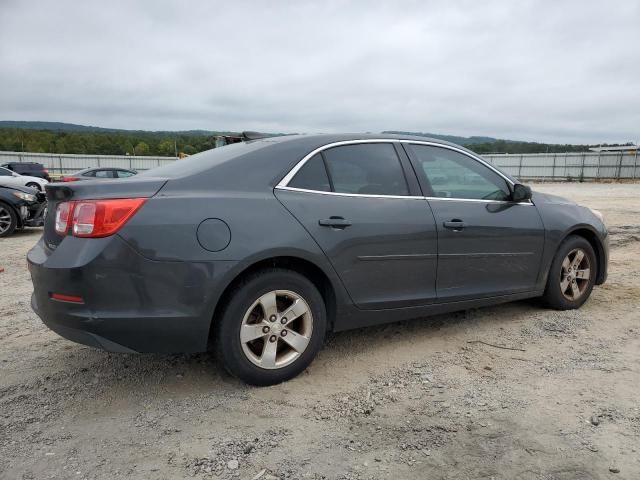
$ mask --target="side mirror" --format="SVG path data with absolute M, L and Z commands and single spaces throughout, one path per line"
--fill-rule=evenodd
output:
M 512 202 L 524 202 L 530 200 L 532 196 L 532 192 L 530 187 L 522 184 L 515 184 L 513 189 L 512 196 Z

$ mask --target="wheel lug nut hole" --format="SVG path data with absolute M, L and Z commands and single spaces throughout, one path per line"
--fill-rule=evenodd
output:
M 281 323 L 284 324 L 287 322 L 287 318 L 285 317 L 284 316 L 281 320 Z
M 272 335 L 269 340 L 271 341 L 269 342 L 273 342 L 272 343 L 276 341 L 277 339 L 275 335 Z
M 271 329 L 267 326 L 266 326 L 262 328 L 263 332 L 264 333 L 268 333 L 270 330 Z
M 287 331 L 285 330 L 284 329 L 281 333 L 281 337 L 282 335 L 283 337 L 287 335 Z

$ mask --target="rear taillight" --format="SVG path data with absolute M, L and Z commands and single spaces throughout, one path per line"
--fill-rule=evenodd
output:
M 65 202 L 59 204 L 56 211 L 55 222 L 55 229 L 58 234 L 62 235 L 66 235 L 69 229 L 71 217 L 72 212 L 73 202 Z
M 65 182 L 71 182 L 78 181 L 79 179 L 75 177 L 62 177 L 62 181 Z
M 115 234 L 142 206 L 147 198 L 86 200 L 59 203 L 56 214 L 56 232 L 61 235 L 71 234 L 77 237 L 93 238 L 106 237 Z

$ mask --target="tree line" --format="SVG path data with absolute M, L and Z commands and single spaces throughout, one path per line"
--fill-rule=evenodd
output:
M 530 142 L 518 142 L 502 140 L 488 143 L 477 143 L 464 146 L 478 154 L 503 153 L 517 154 L 540 153 L 554 153 L 585 152 L 589 151 L 590 145 L 558 144 L 550 144 Z
M 0 151 L 18 151 L 42 153 L 107 155 L 135 155 L 174 156 L 178 153 L 194 154 L 215 147 L 215 134 L 198 134 L 162 132 L 74 132 L 27 129 L 0 128 Z
M 231 132 L 207 132 L 203 131 L 183 132 L 110 131 L 106 132 L 75 132 L 71 131 L 21 128 L 0 128 L 0 151 L 18 151 L 44 153 L 107 155 L 148 155 L 173 157 L 180 153 L 193 154 L 215 148 L 216 136 Z M 589 150 L 589 145 L 553 144 L 492 139 L 492 141 L 465 144 L 461 137 L 460 143 L 478 154 L 501 153 L 523 154 L 527 153 L 566 152 L 584 152 Z

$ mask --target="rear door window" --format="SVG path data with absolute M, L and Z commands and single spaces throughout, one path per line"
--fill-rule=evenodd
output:
M 126 178 L 134 175 L 134 173 L 133 172 L 122 170 L 116 171 L 118 179 L 119 178 Z
M 400 161 L 392 144 L 388 143 L 372 143 L 366 144 L 345 145 L 331 148 L 322 152 L 328 170 L 329 178 L 335 192 L 340 193 L 371 195 L 389 195 L 404 196 L 409 194 L 407 184 Z

